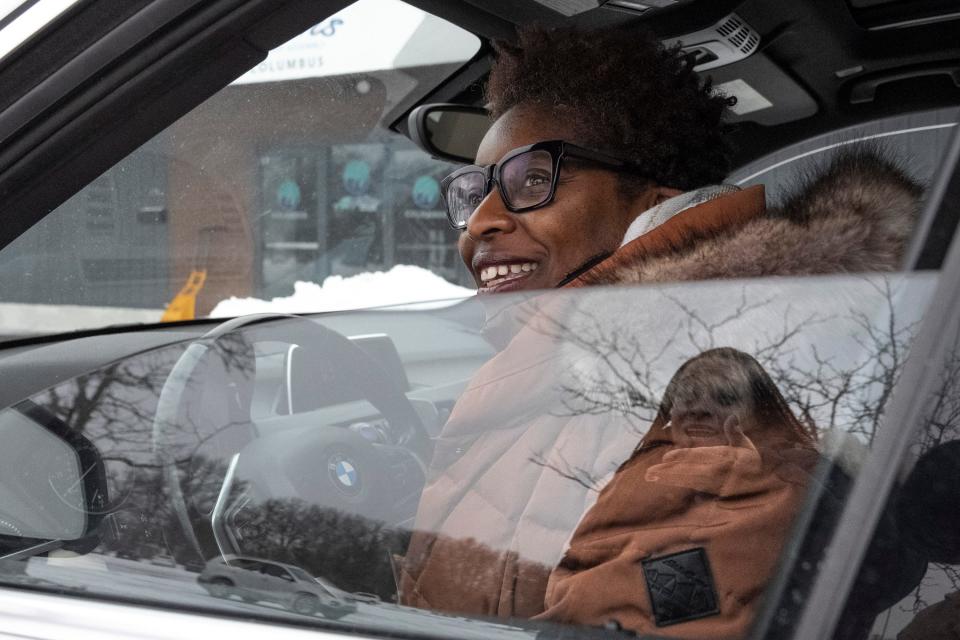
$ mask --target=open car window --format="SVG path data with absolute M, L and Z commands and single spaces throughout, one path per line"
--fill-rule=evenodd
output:
M 290 299 L 273 307 L 294 311 L 370 306 L 419 300 L 463 297 L 468 276 L 456 252 L 456 234 L 445 221 L 438 182 L 452 166 L 429 158 L 405 138 L 386 128 L 397 105 L 434 87 L 478 53 L 480 42 L 474 35 L 397 0 L 357 2 L 273 50 L 268 58 L 92 182 L 10 245 L 0 255 L 0 297 L 11 311 L 2 315 L 0 334 L 9 337 L 131 324 L 235 315 L 256 310 L 257 300 Z M 342 279 L 376 272 L 350 285 Z M 68 304 L 74 313 L 57 312 Z

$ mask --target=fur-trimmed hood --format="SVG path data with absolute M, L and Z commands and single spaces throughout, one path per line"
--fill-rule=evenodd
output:
M 765 208 L 762 187 L 753 187 L 714 199 L 681 212 L 660 226 L 621 247 L 612 256 L 575 280 L 572 286 L 701 280 L 708 279 L 888 271 L 898 268 L 919 210 L 922 189 L 900 169 L 872 150 L 858 149 L 840 153 L 826 169 L 804 177 L 781 208 Z

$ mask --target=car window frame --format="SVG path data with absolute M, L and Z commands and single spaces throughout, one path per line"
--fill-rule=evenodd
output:
M 778 629 L 775 620 L 781 608 L 790 598 L 790 578 L 797 569 L 789 564 L 795 562 L 799 539 L 791 540 L 791 548 L 784 550 L 780 575 L 770 587 L 765 605 L 755 621 L 753 637 L 774 638 L 829 638 L 836 629 L 869 543 L 909 449 L 921 427 L 924 400 L 939 386 L 942 360 L 949 354 L 953 336 L 946 329 L 955 322 L 960 305 L 960 242 L 956 242 L 957 222 L 960 217 L 960 130 L 958 126 L 950 143 L 940 172 L 928 192 L 918 226 L 907 252 L 905 270 L 917 270 L 920 257 L 940 249 L 945 253 L 936 289 L 912 346 L 902 374 L 893 391 L 884 419 L 886 425 L 909 425 L 905 428 L 881 429 L 868 457 L 853 482 L 831 539 L 797 621 L 785 630 Z M 797 537 L 803 537 L 802 525 L 816 506 L 816 500 L 809 500 L 799 518 Z M 935 235 L 937 224 L 950 226 L 946 243 Z

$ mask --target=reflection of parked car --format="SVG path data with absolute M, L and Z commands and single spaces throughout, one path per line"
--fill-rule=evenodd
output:
M 361 602 L 369 604 L 382 604 L 382 599 L 376 594 L 365 592 L 352 592 L 346 591 L 335 586 L 327 579 L 320 577 L 315 577 L 315 581 L 328 591 L 340 598 L 348 601 L 357 602 Z
M 381 604 L 381 598 L 375 594 L 364 592 L 347 593 L 347 599 L 370 604 Z
M 220 557 L 210 560 L 197 578 L 198 582 L 214 597 L 227 598 L 236 595 L 249 602 L 264 601 L 276 603 L 298 613 L 312 615 L 319 612 L 326 618 L 339 618 L 356 610 L 356 605 L 341 598 L 298 567 L 281 563 L 246 557 L 229 557 L 225 559 Z
M 156 554 L 151 560 L 150 563 L 157 566 L 176 567 L 176 562 L 170 554 L 166 553 Z

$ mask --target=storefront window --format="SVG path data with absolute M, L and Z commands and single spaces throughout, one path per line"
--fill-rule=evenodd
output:
M 449 226 L 442 208 L 439 183 L 453 165 L 433 160 L 404 140 L 397 139 L 379 143 L 338 145 L 308 149 L 273 150 L 260 157 L 262 213 L 259 219 L 262 240 L 258 295 L 267 298 L 289 294 L 296 281 L 320 281 L 331 275 L 348 277 L 364 272 L 388 270 L 397 265 L 416 265 L 453 282 L 466 282 L 467 275 L 456 252 L 456 233 Z

